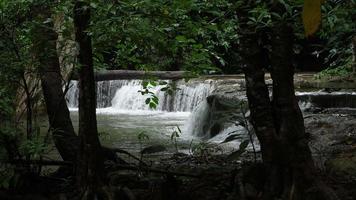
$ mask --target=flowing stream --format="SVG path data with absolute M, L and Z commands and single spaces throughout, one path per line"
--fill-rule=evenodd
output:
M 236 81 L 226 80 L 192 80 L 188 82 L 180 81 L 175 82 L 165 81 L 171 84 L 175 84 L 176 89 L 171 95 L 161 90 L 163 86 L 152 87 L 150 90 L 158 99 L 158 105 L 156 109 L 151 109 L 145 102 L 147 98 L 151 97 L 150 94 L 141 95 L 142 85 L 142 80 L 114 80 L 97 82 L 97 115 L 98 127 L 103 143 L 108 146 L 118 147 L 129 150 L 132 152 L 138 152 L 144 147 L 151 145 L 162 144 L 166 146 L 168 150 L 175 151 L 175 142 L 170 138 L 173 132 L 178 132 L 177 144 L 180 151 L 188 151 L 194 143 L 203 140 L 215 143 L 219 143 L 232 133 L 240 132 L 246 135 L 246 130 L 242 127 L 236 124 L 232 124 L 222 127 L 218 134 L 209 139 L 206 132 L 206 126 L 211 126 L 211 113 L 216 111 L 212 111 L 211 105 L 208 104 L 207 97 L 213 94 L 215 89 L 222 85 L 225 88 L 227 97 L 231 93 L 235 94 L 233 101 L 245 95 L 244 92 L 238 94 L 235 89 Z M 313 111 L 314 107 L 323 108 L 347 107 L 356 108 L 356 92 L 334 92 L 330 93 L 317 91 L 319 92 L 297 92 L 302 110 L 308 112 Z M 71 116 L 75 126 L 78 126 L 78 95 L 79 91 L 77 81 L 72 81 L 68 92 L 66 98 L 71 111 Z M 238 147 L 239 141 L 227 144 L 233 147 Z
M 143 95 L 138 91 L 142 90 L 142 80 L 115 80 L 111 81 L 105 81 L 97 82 L 97 117 L 99 133 L 102 134 L 103 142 L 107 145 L 128 149 L 131 151 L 137 151 L 144 146 L 158 144 L 164 144 L 170 148 L 174 148 L 174 143 L 171 139 L 171 135 L 174 131 L 178 131 L 179 135 L 177 139 L 179 146 L 186 150 L 192 141 L 198 141 L 199 139 L 195 137 L 185 129 L 190 129 L 195 126 L 200 126 L 190 120 L 191 113 L 202 103 L 215 87 L 215 83 L 211 81 L 193 82 L 189 82 L 179 81 L 175 83 L 177 88 L 171 95 L 167 92 L 161 91 L 162 86 L 154 87 L 150 89 L 159 99 L 157 109 L 151 109 L 144 101 L 151 96 L 148 94 Z M 79 89 L 77 81 L 71 81 L 70 86 L 66 97 L 71 113 L 71 117 L 77 127 L 78 121 L 78 111 L 77 113 Z M 146 134 L 149 139 L 138 139 L 140 134 Z

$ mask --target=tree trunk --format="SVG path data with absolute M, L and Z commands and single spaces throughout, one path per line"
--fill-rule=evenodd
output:
M 328 199 L 333 200 L 338 199 L 334 192 L 324 185 L 320 180 L 313 162 L 305 132 L 303 117 L 298 105 L 297 100 L 295 96 L 293 79 L 294 71 L 292 64 L 292 30 L 285 23 L 274 28 L 272 40 L 272 52 L 270 56 L 272 68 L 271 73 L 273 81 L 273 98 L 272 103 L 269 97 L 268 89 L 265 83 L 263 67 L 266 67 L 265 57 L 263 47 L 265 41 L 262 40 L 260 35 L 253 32 L 249 33 L 243 33 L 243 37 L 240 41 L 241 55 L 244 60 L 244 71 L 246 82 L 246 89 L 251 115 L 251 121 L 261 145 L 262 157 L 266 172 L 265 181 L 265 186 L 263 192 L 263 200 L 270 200 L 280 199 L 287 200 L 315 200 Z
M 75 37 L 79 47 L 79 52 L 78 59 L 80 67 L 79 68 L 79 86 L 80 90 L 79 95 L 79 129 L 80 145 L 79 156 L 77 164 L 77 180 L 80 191 L 85 192 L 86 199 L 94 199 L 100 185 L 100 177 L 102 177 L 104 160 L 101 155 L 101 145 L 98 137 L 96 115 L 96 102 L 95 85 L 92 53 L 91 38 L 87 33 L 90 20 L 90 7 L 88 3 L 79 1 L 75 1 L 74 12 Z
M 270 173 L 267 182 L 267 195 L 268 199 L 272 199 L 278 197 L 285 199 L 338 199 L 334 193 L 320 181 L 314 164 L 308 144 L 308 140 L 304 126 L 304 120 L 295 95 L 294 86 L 294 68 L 292 64 L 293 52 L 293 30 L 286 23 L 282 22 L 273 28 L 272 35 L 272 41 L 271 64 L 272 66 L 271 75 L 273 82 L 273 112 L 274 116 L 276 137 L 273 145 L 281 148 L 276 150 L 275 154 L 279 154 L 279 158 L 275 158 L 267 165 Z
M 352 70 L 354 77 L 356 74 L 356 36 L 353 36 L 352 41 L 353 53 L 353 57 Z
M 262 68 L 267 64 L 263 63 L 264 52 L 261 50 L 262 48 L 258 43 L 258 38 L 255 38 L 253 34 L 249 34 L 241 39 L 241 47 L 240 47 L 243 51 L 240 52 L 245 64 L 243 68 L 245 76 L 246 88 L 246 92 L 248 99 L 249 106 L 251 115 L 251 122 L 255 130 L 256 136 L 258 137 L 261 147 L 263 160 L 267 162 L 268 161 L 273 160 L 273 148 L 276 148 L 272 145 L 275 135 L 274 122 L 272 112 L 272 107 L 269 96 L 269 91 L 267 86 L 265 83 L 265 74 Z
M 48 118 L 55 145 L 64 161 L 76 161 L 79 148 L 79 138 L 76 134 L 70 117 L 70 113 L 66 103 L 65 96 L 63 91 L 62 78 L 58 55 L 56 49 L 56 44 L 58 36 L 53 27 L 53 23 L 49 22 L 46 27 L 41 25 L 35 28 L 33 34 L 36 35 L 34 42 L 33 40 L 34 45 L 33 49 L 34 53 L 40 64 L 39 72 L 45 101 L 47 110 Z M 118 158 L 116 154 L 109 149 L 104 147 L 101 151 L 103 158 L 116 162 L 126 163 L 122 159 Z M 38 17 L 43 21 L 51 17 L 51 11 L 49 7 L 43 7 Z
M 64 161 L 75 161 L 79 141 L 76 135 L 70 118 L 70 114 L 67 106 L 62 88 L 62 79 L 56 47 L 57 34 L 53 28 L 53 24 L 48 22 L 47 27 L 42 25 L 38 26 L 34 29 L 34 34 L 36 35 L 34 43 L 34 53 L 40 64 L 39 72 L 41 81 L 41 84 L 45 101 L 47 110 L 48 118 L 55 145 Z M 51 11 L 49 7 L 44 7 L 38 17 L 44 21 L 51 16 Z

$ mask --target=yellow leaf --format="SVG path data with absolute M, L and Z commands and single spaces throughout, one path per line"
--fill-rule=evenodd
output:
M 305 33 L 307 37 L 312 35 L 319 29 L 321 22 L 321 3 L 325 1 L 323 0 L 304 0 L 303 12 L 302 14 L 303 22 Z

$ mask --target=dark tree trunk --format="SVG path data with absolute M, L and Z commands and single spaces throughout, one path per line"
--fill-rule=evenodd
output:
M 274 196 L 279 194 L 273 194 L 283 190 L 285 200 L 286 199 L 291 196 L 293 197 L 303 191 L 307 191 L 309 185 L 312 180 L 315 179 L 315 171 L 314 164 L 312 159 L 304 126 L 304 120 L 295 95 L 293 79 L 294 72 L 294 68 L 291 61 L 292 57 L 293 34 L 292 29 L 285 24 L 281 24 L 280 26 L 274 27 L 272 42 L 271 65 L 272 64 L 271 76 L 273 81 L 273 106 L 276 132 L 278 136 L 275 141 L 283 148 L 283 153 L 279 160 L 274 160 L 271 164 L 271 170 L 278 169 L 283 172 L 279 181 L 280 189 L 276 191 L 270 190 L 273 195 Z M 292 187 L 296 188 L 295 193 L 292 195 Z
M 34 43 L 34 53 L 40 64 L 39 72 L 41 81 L 41 84 L 45 100 L 50 128 L 52 132 L 55 145 L 64 161 L 75 161 L 78 144 L 79 140 L 75 133 L 70 117 L 70 114 L 67 106 L 62 88 L 62 79 L 58 57 L 56 49 L 57 34 L 53 29 L 53 24 L 49 23 L 46 27 L 42 25 L 35 28 L 34 33 L 36 35 Z M 51 17 L 51 11 L 49 7 L 43 7 L 38 17 L 44 21 L 46 19 Z
M 297 100 L 295 96 L 293 79 L 294 71 L 292 64 L 292 50 L 293 40 L 292 29 L 285 24 L 281 24 L 272 30 L 272 52 L 270 55 L 270 62 L 272 66 L 271 74 L 273 81 L 273 101 L 270 100 L 268 89 L 265 83 L 263 69 L 268 63 L 265 62 L 265 51 L 263 49 L 264 42 L 260 35 L 254 32 L 248 33 L 244 32 L 240 43 L 241 55 L 244 61 L 244 71 L 246 82 L 246 89 L 251 115 L 251 121 L 261 145 L 262 157 L 266 172 L 265 181 L 265 186 L 263 192 L 263 199 L 268 200 L 282 199 L 285 200 L 317 200 L 328 199 L 333 200 L 338 199 L 334 192 L 324 185 L 322 181 L 318 177 L 308 145 L 308 141 L 305 133 L 303 117 L 298 105 Z
M 78 57 L 79 65 L 79 86 L 80 90 L 79 95 L 79 129 L 80 145 L 79 156 L 77 164 L 77 181 L 81 191 L 86 193 L 86 199 L 94 199 L 101 182 L 100 177 L 102 177 L 103 169 L 103 163 L 104 161 L 101 155 L 101 145 L 98 137 L 96 115 L 96 102 L 95 85 L 92 53 L 91 38 L 87 33 L 90 20 L 90 7 L 88 3 L 79 1 L 75 1 L 74 12 L 74 20 L 76 41 L 79 46 L 79 53 Z
M 353 58 L 352 69 L 353 75 L 356 75 L 356 36 L 353 36 L 352 41 L 353 54 Z
M 258 38 L 252 34 L 249 34 L 241 40 L 241 47 L 242 51 L 240 53 L 244 60 L 244 70 L 246 85 L 246 90 L 251 116 L 251 120 L 262 149 L 262 156 L 264 161 L 269 162 L 273 159 L 274 154 L 273 148 L 278 148 L 273 146 L 273 141 L 275 137 L 274 119 L 272 113 L 272 107 L 269 96 L 269 91 L 267 86 L 265 83 L 265 74 L 263 68 L 265 67 L 266 63 L 263 62 L 264 52 L 263 53 L 262 48 L 258 43 Z
M 277 26 L 273 27 L 272 36 L 271 66 L 272 65 L 271 75 L 273 82 L 273 113 L 275 124 L 276 137 L 273 145 L 280 148 L 275 150 L 274 154 L 279 156 L 275 158 L 267 165 L 269 173 L 267 179 L 266 189 L 267 199 L 281 198 L 286 199 L 338 199 L 334 192 L 324 185 L 319 179 L 311 154 L 308 144 L 308 138 L 305 132 L 304 124 L 304 120 L 295 95 L 294 84 L 294 68 L 292 64 L 293 52 L 293 29 L 283 22 L 280 22 Z

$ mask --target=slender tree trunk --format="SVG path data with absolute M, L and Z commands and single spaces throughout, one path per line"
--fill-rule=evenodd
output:
M 356 75 L 356 36 L 353 36 L 352 40 L 353 54 L 353 60 L 352 67 L 353 75 Z
M 32 118 L 33 114 L 32 109 L 32 97 L 30 93 L 30 89 L 29 89 L 26 78 L 24 73 L 23 72 L 22 77 L 24 91 L 26 95 L 26 110 L 27 110 L 26 114 L 27 124 L 26 128 L 27 132 L 27 140 L 31 140 L 33 132 L 33 130 L 32 124 L 33 126 L 32 120 L 33 122 Z
M 86 199 L 94 199 L 100 185 L 100 177 L 102 177 L 103 169 L 103 163 L 104 161 L 101 155 L 101 145 L 98 137 L 96 115 L 96 102 L 95 85 L 93 64 L 92 55 L 91 38 L 87 33 L 90 20 L 90 7 L 88 3 L 79 1 L 75 1 L 74 12 L 74 20 L 76 41 L 79 46 L 79 53 L 78 58 L 80 67 L 79 68 L 79 85 L 80 89 L 79 96 L 79 131 L 80 143 L 79 158 L 77 164 L 77 180 L 81 191 L 85 192 Z
M 44 26 L 39 26 L 34 29 L 35 40 L 33 41 L 34 45 L 33 49 L 34 53 L 40 64 L 39 72 L 41 81 L 41 83 L 47 110 L 48 118 L 55 145 L 60 154 L 65 161 L 76 161 L 79 148 L 79 138 L 76 134 L 70 117 L 70 113 L 65 100 L 65 95 L 63 91 L 63 82 L 56 46 L 58 36 L 53 27 L 53 23 L 49 22 Z M 102 148 L 101 152 L 103 158 L 114 161 L 125 163 L 122 159 L 118 158 L 114 152 L 107 148 Z M 37 16 L 43 21 L 51 17 L 51 9 L 44 6 Z
M 40 64 L 39 71 L 43 93 L 45 101 L 50 127 L 55 145 L 64 161 L 76 161 L 76 153 L 78 148 L 79 140 L 75 133 L 70 117 L 70 115 L 63 92 L 62 83 L 62 79 L 58 57 L 56 49 L 57 34 L 54 29 L 52 23 L 48 23 L 47 26 L 40 25 L 34 29 L 34 35 L 36 35 L 34 41 L 34 48 L 33 46 L 34 53 Z M 38 15 L 38 18 L 44 21 L 51 16 L 51 9 L 48 7 L 43 7 Z
M 249 34 L 241 40 L 241 49 L 244 50 L 240 52 L 245 64 L 243 68 L 245 76 L 246 87 L 246 91 L 251 115 L 251 121 L 255 130 L 257 136 L 260 142 L 262 153 L 263 160 L 267 162 L 268 161 L 273 160 L 273 148 L 276 148 L 272 145 L 275 136 L 274 121 L 272 113 L 272 107 L 269 96 L 269 91 L 267 86 L 265 83 L 265 74 L 263 68 L 266 64 L 263 61 L 263 54 L 262 47 L 257 43 L 258 39 L 253 34 Z

